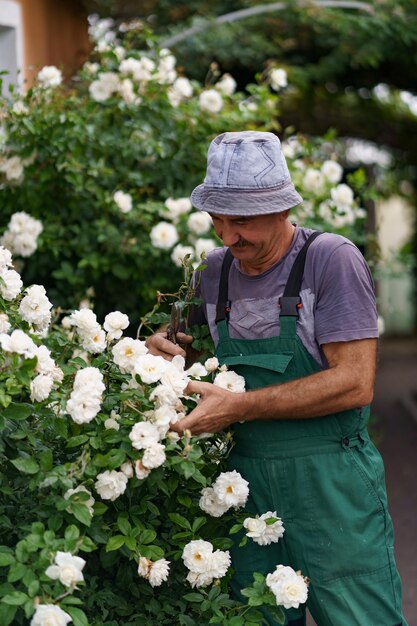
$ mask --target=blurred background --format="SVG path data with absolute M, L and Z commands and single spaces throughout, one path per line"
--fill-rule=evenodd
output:
M 232 75 L 237 89 L 245 94 L 246 86 L 260 79 L 277 66 L 288 76 L 288 85 L 280 91 L 279 110 L 270 109 L 271 125 L 283 139 L 296 133 L 308 138 L 324 137 L 325 142 L 337 136 L 343 147 L 344 178 L 361 168 L 372 185 L 372 194 L 363 191 L 363 204 L 366 209 L 365 236 L 358 240 L 374 272 L 382 332 L 379 369 L 374 406 L 374 436 L 385 459 L 391 510 L 397 535 L 397 557 L 404 584 L 405 613 L 410 625 L 417 624 L 417 602 L 412 587 L 417 574 L 417 546 L 414 520 L 417 515 L 417 496 L 414 478 L 417 472 L 417 293 L 416 282 L 417 234 L 416 220 L 417 206 L 417 7 L 414 0 L 278 2 L 216 0 L 180 2 L 176 0 L 0 0 L 0 66 L 3 96 L 29 93 L 43 66 L 59 67 L 69 90 L 77 88 L 77 74 L 110 50 L 144 48 L 144 32 L 161 46 L 175 54 L 178 73 L 209 88 L 221 75 Z M 11 212 L 7 208 L 17 196 L 4 183 L 0 185 L 0 203 L 5 225 Z

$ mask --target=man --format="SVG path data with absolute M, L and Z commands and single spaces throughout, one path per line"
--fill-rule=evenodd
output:
M 211 253 L 201 277 L 202 307 L 193 312 L 193 323 L 209 323 L 219 361 L 245 377 L 247 393 L 235 394 L 207 383 L 191 382 L 187 391 L 201 395 L 197 407 L 174 428 L 180 432 L 188 428 L 194 435 L 232 427 L 235 445 L 229 459 L 229 469 L 236 470 L 249 481 L 250 497 L 246 508 L 251 514 L 275 510 L 284 521 L 285 535 L 277 544 L 261 547 L 252 542 L 232 552 L 234 594 L 252 581 L 252 572 L 272 573 L 278 563 L 290 565 L 310 578 L 308 607 L 319 626 L 393 626 L 406 624 L 401 612 L 401 587 L 393 556 L 393 530 L 387 507 L 382 460 L 370 439 L 366 429 L 374 387 L 377 347 L 377 318 L 372 280 L 367 265 L 357 248 L 344 237 L 297 227 L 288 220 L 289 210 L 302 201 L 293 184 L 277 137 L 270 133 L 251 131 L 221 134 L 209 145 L 206 180 L 192 192 L 193 206 L 211 213 L 215 230 L 225 247 Z M 171 342 L 161 332 L 147 341 L 152 352 L 170 358 L 185 351 Z M 303 608 L 286 611 L 287 625 L 300 626 L 306 623 Z M 177 337 L 185 345 L 192 339 L 182 334 Z M 265 615 L 271 625 L 276 623 L 266 610 Z

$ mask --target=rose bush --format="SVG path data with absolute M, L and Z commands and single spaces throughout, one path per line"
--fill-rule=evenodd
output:
M 271 571 L 272 581 L 257 573 L 253 585 L 245 590 L 247 605 L 231 599 L 227 586 L 232 574 L 230 550 L 234 533 L 242 532 L 242 543 L 254 540 L 261 546 L 278 541 L 285 531 L 277 513 L 268 511 L 258 519 L 242 512 L 251 487 L 236 471 L 226 472 L 224 464 L 232 443 L 228 432 L 197 438 L 186 432 L 181 438 L 169 426 L 182 418 L 196 401 L 185 392 L 190 378 L 207 379 L 211 372 L 216 383 L 235 392 L 244 392 L 244 379 L 222 368 L 214 356 L 186 370 L 183 357 L 175 357 L 172 362 L 150 355 L 143 340 L 122 336 L 129 319 L 118 311 L 109 312 L 102 326 L 91 309 L 74 310 L 64 317 L 53 308 L 44 288 L 37 284 L 24 289 L 19 274 L 12 268 L 12 254 L 0 246 L 0 457 L 1 461 L 0 542 L 0 620 L 2 626 L 25 624 L 36 626 L 106 626 L 151 624 L 254 626 L 264 622 L 258 607 L 268 604 L 280 623 L 283 615 L 281 606 L 297 606 L 307 600 L 307 582 L 300 576 L 283 582 Z
M 198 260 L 202 252 L 216 246 L 209 215 L 193 212 L 188 198 L 191 190 L 204 176 L 207 146 L 210 139 L 220 132 L 240 129 L 278 130 L 280 90 L 288 88 L 286 70 L 272 66 L 258 77 L 258 83 L 247 86 L 245 92 L 237 92 L 233 77 L 210 72 L 205 85 L 187 79 L 176 66 L 176 59 L 168 50 L 160 49 L 152 36 L 145 31 L 140 50 L 113 44 L 98 45 L 92 58 L 68 86 L 62 84 L 60 71 L 52 67 L 43 67 L 34 86 L 25 95 L 14 93 L 0 101 L 0 176 L 1 206 L 0 227 L 1 243 L 14 253 L 26 283 L 38 282 L 46 287 L 55 305 L 73 307 L 86 298 L 95 301 L 95 309 L 100 317 L 116 309 L 128 314 L 133 325 L 151 308 L 157 291 L 167 292 L 181 280 L 181 260 L 188 253 Z M 297 220 L 328 227 L 356 239 L 363 231 L 363 212 L 357 205 L 357 192 L 363 193 L 365 186 L 361 171 L 345 181 L 335 141 L 328 137 L 313 143 L 304 138 L 285 141 L 286 155 L 297 185 L 307 202 L 297 214 Z

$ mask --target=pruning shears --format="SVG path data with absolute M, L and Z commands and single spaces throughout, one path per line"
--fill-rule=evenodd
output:
M 182 303 L 179 301 L 175 301 L 171 307 L 171 315 L 170 322 L 168 326 L 166 331 L 168 340 L 177 345 L 176 335 L 179 330 L 182 319 Z

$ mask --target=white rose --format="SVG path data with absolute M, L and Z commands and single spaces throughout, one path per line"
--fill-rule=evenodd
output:
M 109 418 L 105 420 L 104 425 L 105 429 L 109 429 L 107 430 L 113 429 L 117 431 L 120 429 L 120 425 L 116 420 L 112 418 Z
M 127 478 L 132 478 L 134 474 L 134 472 L 132 464 L 130 461 L 126 461 L 128 462 L 124 462 L 120 467 L 120 471 L 124 473 Z
M 9 267 L 12 267 L 13 264 L 12 259 L 12 255 L 10 251 L 6 248 L 2 246 L 0 246 L 0 271 Z
M 9 269 L 3 269 L 0 273 L 0 278 L 2 279 L 0 282 L 0 293 L 3 298 L 8 301 L 14 300 L 20 292 L 23 285 L 22 281 L 19 274 L 15 270 Z
M 237 84 L 234 78 L 230 74 L 226 73 L 221 78 L 215 85 L 217 89 L 221 91 L 225 95 L 231 96 L 235 92 Z
M 150 447 L 154 444 L 158 443 L 160 439 L 159 431 L 156 425 L 150 422 L 138 422 L 133 426 L 131 431 L 129 437 L 132 443 L 132 447 L 139 450 L 144 449 Z
M 152 563 L 149 571 L 148 578 L 149 582 L 152 587 L 160 586 L 163 582 L 167 580 L 169 573 L 169 561 L 162 558 Z
M 199 103 L 201 110 L 211 113 L 219 113 L 223 106 L 223 100 L 221 94 L 215 89 L 209 89 L 202 92 L 199 97 Z
M 156 248 L 167 250 L 173 247 L 177 243 L 179 238 L 178 233 L 174 225 L 164 221 L 162 221 L 152 228 L 150 235 L 152 245 Z
M 15 114 L 19 115 L 23 115 L 28 114 L 29 110 L 27 106 L 25 105 L 23 101 L 19 100 L 18 99 L 13 105 L 12 109 Z
M 62 73 L 57 67 L 53 66 L 44 66 L 40 71 L 37 76 L 38 80 L 44 88 L 54 87 L 60 85 L 62 81 Z
M 213 384 L 221 388 L 225 389 L 234 393 L 241 393 L 245 391 L 245 379 L 234 371 L 230 370 L 230 371 L 219 372 L 214 379 Z
M 354 198 L 353 190 L 347 185 L 342 183 L 331 189 L 331 197 L 336 206 L 336 207 L 344 209 L 344 208 L 349 207 L 353 204 Z
M 377 322 L 378 332 L 380 336 L 385 333 L 385 321 L 383 317 L 382 316 L 378 316 Z
M 188 376 L 192 377 L 196 379 L 201 379 L 201 377 L 205 377 L 208 373 L 204 365 L 198 362 L 195 362 L 186 372 L 187 376 Z
M 323 173 L 319 170 L 312 168 L 308 168 L 305 173 L 303 180 L 303 186 L 307 191 L 316 192 L 320 192 L 323 188 L 325 181 Z
M 84 580 L 82 570 L 84 568 L 86 561 L 80 557 L 74 556 L 70 553 L 58 551 L 55 557 L 55 564 L 48 567 L 45 573 L 49 577 L 53 579 L 59 579 L 62 584 L 67 587 L 75 587 L 76 584 Z
M 28 233 L 36 237 L 42 232 L 43 228 L 42 222 L 34 218 L 25 212 L 21 211 L 13 214 L 8 225 L 8 229 L 12 232 L 16 234 L 20 234 L 24 232 Z
M 178 401 L 178 396 L 170 385 L 165 385 L 161 384 L 154 388 L 150 395 L 150 400 L 156 403 L 156 407 L 175 406 Z
M 212 219 L 209 213 L 203 211 L 199 212 L 192 213 L 189 217 L 187 221 L 187 225 L 189 229 L 193 234 L 200 235 L 206 234 L 212 226 Z
M 95 485 L 95 489 L 102 499 L 114 501 L 125 492 L 128 480 L 127 476 L 122 472 L 114 470 L 106 470 L 106 471 L 98 475 Z
M 270 71 L 269 75 L 271 87 L 273 90 L 278 91 L 283 88 L 285 88 L 288 84 L 287 72 L 281 68 L 275 68 Z
M 166 217 L 172 221 L 176 221 L 179 217 L 181 215 L 189 213 L 192 208 L 191 200 L 187 197 L 177 198 L 178 199 L 171 198 L 167 198 L 164 204 L 165 208 L 163 214 Z
M 29 626 L 66 626 L 73 619 L 57 605 L 41 604 L 36 607 L 35 612 Z
M 321 170 L 323 174 L 330 183 L 334 184 L 338 183 L 341 179 L 343 175 L 343 169 L 341 165 L 337 162 L 333 160 L 326 160 L 322 165 Z
M 85 393 L 78 391 L 73 391 L 66 405 L 66 411 L 77 424 L 82 424 L 91 422 L 96 416 L 100 410 L 101 406 L 101 400 L 96 397 L 87 397 Z
M 98 327 L 97 318 L 95 314 L 91 309 L 87 308 L 83 308 L 73 312 L 69 317 L 70 320 L 73 326 L 74 325 L 82 332 L 89 332 L 93 331 Z
M 122 336 L 123 330 L 127 328 L 129 324 L 129 319 L 127 315 L 122 313 L 118 311 L 114 311 L 106 315 L 103 325 L 108 334 L 108 340 L 118 339 Z
M 114 201 L 118 207 L 121 213 L 129 213 L 132 209 L 132 199 L 131 195 L 120 190 L 119 190 L 114 193 L 113 198 Z
M 22 177 L 24 170 L 23 163 L 19 156 L 13 156 L 3 162 L 0 167 L 0 171 L 3 171 L 5 175 L 7 180 L 11 181 L 18 180 Z
M 149 353 L 137 358 L 134 365 L 134 370 L 137 375 L 139 375 L 143 383 L 147 384 L 151 384 L 159 381 L 164 373 L 169 367 L 169 362 L 160 356 L 155 356 Z
M 166 459 L 165 450 L 165 446 L 159 443 L 155 443 L 145 449 L 142 459 L 142 463 L 144 467 L 148 469 L 152 469 L 156 468 L 160 466 L 164 463 Z
M 243 525 L 247 530 L 247 536 L 252 538 L 257 543 L 260 545 L 268 545 L 272 543 L 276 543 L 283 535 L 285 530 L 281 519 L 277 517 L 276 512 L 271 512 L 270 511 L 256 518 L 246 518 L 243 523 Z M 275 522 L 268 524 L 265 522 L 271 518 L 276 518 Z
M 204 366 L 209 374 L 213 372 L 217 369 L 219 368 L 219 361 L 218 361 L 217 357 L 211 357 L 205 361 Z
M 196 240 L 195 245 L 196 256 L 199 260 L 203 255 L 206 256 L 210 252 L 218 247 L 218 245 L 213 239 L 205 238 L 200 238 Z
M 246 502 L 249 495 L 249 483 L 236 471 L 234 470 L 230 472 L 224 472 L 220 474 L 213 485 L 213 489 L 218 500 L 229 508 L 233 507 L 237 508 L 243 506 Z
M 182 558 L 187 569 L 194 572 L 202 572 L 207 569 L 208 562 L 213 553 L 213 546 L 210 542 L 202 540 L 192 540 L 184 548 L 182 554 Z
M 129 79 L 123 79 L 119 85 L 118 92 L 124 101 L 128 104 L 133 104 L 138 105 L 143 101 L 140 97 L 136 95 L 134 88 L 133 82 Z
M 148 353 L 148 349 L 145 344 L 145 342 L 128 337 L 126 337 L 117 342 L 112 349 L 113 359 L 115 363 L 120 369 L 122 373 L 133 372 L 136 360 L 140 357 Z
M 278 565 L 276 569 L 272 574 L 268 574 L 266 578 L 266 584 L 275 596 L 277 603 L 287 609 L 292 608 L 296 608 L 307 601 L 308 593 L 308 586 L 306 581 L 300 573 L 294 571 L 291 567 Z
M 174 263 L 177 267 L 182 267 L 184 260 L 187 256 L 192 259 L 194 256 L 194 249 L 192 246 L 188 246 L 180 244 L 177 244 L 173 249 L 171 254 L 171 258 Z
M 172 86 L 172 90 L 182 99 L 190 98 L 193 93 L 193 88 L 190 82 L 187 78 L 183 77 L 178 77 L 174 82 Z
M 27 358 L 33 358 L 36 354 L 37 348 L 32 339 L 21 330 L 16 328 L 11 335 L 4 334 L 0 334 L 0 345 L 5 352 L 9 352 L 19 354 Z
M 105 389 L 105 386 L 103 382 L 103 376 L 100 370 L 95 367 L 87 367 L 77 371 L 74 382 L 74 389 L 78 390 L 88 395 L 99 397 Z
M 207 487 L 202 490 L 201 495 L 199 502 L 200 508 L 205 512 L 214 517 L 220 517 L 227 511 L 229 507 L 223 503 L 219 501 L 215 492 L 212 487 Z
M 94 328 L 89 331 L 84 331 L 81 336 L 82 336 L 82 347 L 88 352 L 93 354 L 97 354 L 102 352 L 107 348 L 106 336 L 104 331 L 98 323 L 95 328 Z
M 89 91 L 91 98 L 95 101 L 99 102 L 103 102 L 110 98 L 112 94 L 111 86 L 98 79 L 92 82 L 89 87 Z
M 19 234 L 14 234 L 6 231 L 2 238 L 3 243 L 9 247 L 15 255 L 20 256 L 26 258 L 32 255 L 36 251 L 37 247 L 37 242 L 36 238 L 32 234 L 28 232 L 24 232 Z
M 6 313 L 0 313 L 0 334 L 3 334 L 8 333 L 9 329 L 10 331 L 11 325 L 9 319 Z
M 177 414 L 175 410 L 169 405 L 160 405 L 153 413 L 151 419 L 153 424 L 155 424 L 158 429 L 161 438 L 165 436 L 168 430 L 171 423 L 175 423 L 177 420 Z
M 38 374 L 30 383 L 30 397 L 32 401 L 41 402 L 47 399 L 51 392 L 54 382 L 53 378 L 51 376 L 42 374 Z
M 140 459 L 135 462 L 135 474 L 138 479 L 138 480 L 142 480 L 146 478 L 150 473 L 150 469 L 144 467 L 141 460 Z
M 52 310 L 52 304 L 47 297 L 45 288 L 41 285 L 33 285 L 26 289 L 26 294 L 21 301 L 19 307 L 19 312 L 22 318 L 29 323 L 38 325 L 44 327 L 49 325 L 51 318 L 50 308 Z

